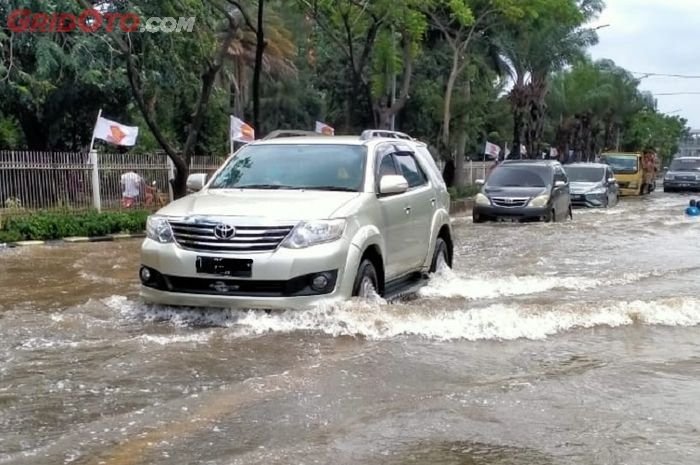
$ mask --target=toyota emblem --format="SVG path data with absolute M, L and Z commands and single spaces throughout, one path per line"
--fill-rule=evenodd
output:
M 236 233 L 236 231 L 234 227 L 230 225 L 221 223 L 216 225 L 214 229 L 214 236 L 221 240 L 228 240 L 234 237 Z

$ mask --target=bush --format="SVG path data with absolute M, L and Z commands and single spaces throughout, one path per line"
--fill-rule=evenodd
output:
M 448 191 L 452 200 L 456 200 L 470 197 L 474 197 L 481 189 L 477 186 L 473 185 L 469 185 L 461 188 L 452 187 L 448 188 Z
M 51 240 L 74 236 L 86 236 L 91 237 L 119 233 L 139 233 L 144 231 L 147 217 L 150 213 L 145 211 L 97 213 L 93 211 L 81 213 L 51 212 L 40 212 L 32 214 L 13 216 L 4 221 L 0 235 L 0 242 L 12 242 L 20 240 Z

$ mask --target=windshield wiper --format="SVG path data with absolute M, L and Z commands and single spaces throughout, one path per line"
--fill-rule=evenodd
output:
M 352 192 L 357 192 L 357 190 L 352 188 L 337 186 L 333 186 L 329 185 L 327 186 L 306 186 L 298 187 L 298 189 L 307 190 L 320 190 L 331 191 Z

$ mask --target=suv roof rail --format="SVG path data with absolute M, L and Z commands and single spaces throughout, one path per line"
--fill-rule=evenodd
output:
M 404 133 L 396 131 L 375 129 L 369 129 L 364 131 L 363 131 L 360 137 L 361 140 L 366 140 L 377 137 L 390 138 L 408 140 L 414 140 L 412 137 Z
M 324 136 L 324 134 L 317 133 L 313 131 L 301 130 L 277 130 L 269 133 L 269 134 L 262 138 L 262 140 L 266 140 L 284 137 L 319 136 Z

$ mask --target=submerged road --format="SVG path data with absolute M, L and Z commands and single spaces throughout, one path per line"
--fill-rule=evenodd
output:
M 0 464 L 437 464 L 441 465 L 650 464 L 698 465 L 700 456 L 700 220 L 683 217 L 687 197 L 657 193 L 646 199 L 631 199 L 608 211 L 575 211 L 573 223 L 472 225 L 468 218 L 454 221 L 458 238 L 455 270 L 433 278 L 418 298 L 402 303 L 350 302 L 341 306 L 284 312 L 202 311 L 146 306 L 138 302 L 138 241 L 0 250 Z

